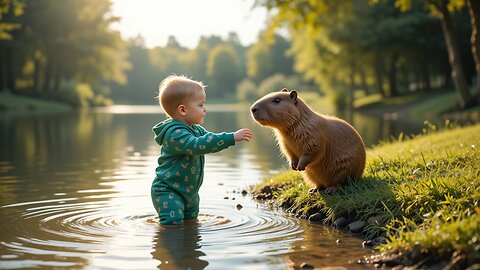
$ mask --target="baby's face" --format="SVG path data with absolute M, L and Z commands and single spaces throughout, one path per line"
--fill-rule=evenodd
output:
M 188 125 L 201 124 L 204 122 L 204 119 L 206 115 L 207 110 L 205 106 L 206 96 L 205 91 L 201 90 L 203 91 L 198 91 L 198 93 L 193 96 L 185 105 L 186 111 L 185 120 Z

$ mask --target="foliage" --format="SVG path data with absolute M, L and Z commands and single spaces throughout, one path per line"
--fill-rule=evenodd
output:
M 314 80 L 322 91 L 334 96 L 339 105 L 353 102 L 354 92 L 360 89 L 367 93 L 371 93 L 373 89 L 384 97 L 395 96 L 407 91 L 428 89 L 450 83 L 447 53 L 445 41 L 440 22 L 424 10 L 424 3 L 429 3 L 434 1 L 409 1 L 409 11 L 402 12 L 397 7 L 399 1 L 325 1 L 293 1 L 267 0 L 257 0 L 257 4 L 273 10 L 268 32 L 271 36 L 278 27 L 285 27 L 291 36 L 292 46 L 290 52 L 295 58 L 295 70 L 303 75 L 309 80 Z M 475 71 L 472 62 L 465 62 L 464 67 L 470 79 L 474 75 Z M 469 33 L 460 28 L 458 32 L 458 40 L 468 40 Z M 468 19 L 468 14 L 460 12 L 452 19 L 464 21 Z M 459 51 L 470 52 L 469 45 L 461 43 Z M 447 1 L 452 4 L 460 1 Z M 433 79 L 442 77 L 443 81 Z M 462 5 L 454 5 L 459 9 Z
M 257 86 L 252 80 L 248 79 L 244 79 L 237 85 L 236 92 L 237 100 L 242 101 L 250 102 L 250 103 L 254 101 L 258 98 L 258 91 Z
M 24 3 L 19 0 L 0 0 L 0 40 L 10 40 L 13 38 L 11 32 L 21 27 L 21 25 L 16 21 L 18 17 L 22 15 L 24 11 Z
M 228 93 L 233 93 L 237 84 L 240 79 L 240 60 L 235 50 L 232 46 L 226 44 L 222 44 L 213 48 L 208 56 L 207 67 L 207 75 L 209 79 L 209 86 L 211 84 L 212 94 L 217 97 L 224 97 L 228 95 Z
M 287 52 L 290 47 L 290 43 L 283 37 L 279 35 L 274 35 L 273 40 L 262 37 L 265 34 L 260 33 L 258 42 L 250 47 L 247 52 L 247 76 L 257 83 L 259 83 L 266 78 L 279 73 L 287 75 L 293 75 L 293 60 L 291 56 L 287 55 Z
M 110 8 L 111 4 L 109 0 L 68 0 L 62 1 L 48 0 L 24 1 L 24 14 L 17 19 L 21 28 L 11 32 L 12 39 L 0 43 L 0 52 L 3 56 L 0 61 L 0 68 L 6 72 L 0 72 L 0 89 L 15 92 L 28 92 L 34 95 L 52 99 L 59 99 L 61 86 L 72 81 L 81 84 L 88 84 L 91 89 L 101 89 L 101 85 L 106 81 L 116 82 L 121 84 L 126 82 L 124 71 L 129 68 L 125 43 L 121 38 L 119 32 L 111 30 L 111 24 L 119 19 L 111 15 Z M 73 87 L 65 87 L 73 91 Z
M 288 77 L 282 74 L 275 74 L 271 76 L 264 79 L 259 85 L 258 93 L 260 97 L 268 93 L 276 91 L 280 91 L 282 88 L 286 88 L 290 90 L 303 90 L 303 83 L 298 76 L 292 76 Z

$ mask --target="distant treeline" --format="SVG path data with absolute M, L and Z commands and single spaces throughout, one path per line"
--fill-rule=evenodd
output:
M 123 85 L 117 84 L 111 84 L 112 96 L 119 103 L 156 104 L 155 98 L 158 93 L 158 86 L 161 80 L 170 74 L 186 75 L 196 80 L 203 81 L 207 86 L 207 94 L 210 99 L 234 101 L 238 99 L 245 100 L 251 100 L 266 92 L 258 89 L 258 85 L 265 84 L 261 87 L 271 90 L 277 89 L 284 83 L 293 78 L 296 82 L 289 85 L 299 87 L 301 82 L 293 70 L 293 59 L 286 54 L 291 44 L 281 35 L 274 35 L 272 42 L 268 43 L 264 40 L 248 47 L 242 45 L 236 33 L 230 33 L 226 39 L 216 36 L 201 37 L 197 46 L 193 50 L 181 46 L 174 37 L 170 37 L 166 46 L 150 49 L 145 47 L 142 37 L 131 39 L 128 44 L 129 58 L 132 68 L 126 72 L 128 83 Z
M 76 106 L 109 104 L 111 98 L 117 103 L 138 104 L 154 104 L 159 82 L 169 74 L 183 74 L 206 83 L 209 100 L 250 101 L 267 92 L 283 88 L 318 91 L 334 98 L 338 106 L 348 106 L 356 96 L 379 93 L 384 97 L 399 95 L 406 92 L 453 86 L 459 93 L 459 105 L 464 108 L 475 103 L 475 94 L 468 91 L 477 78 L 476 61 L 471 47 L 480 42 L 472 36 L 475 16 L 479 13 L 476 1 L 461 0 L 389 1 L 354 0 L 340 1 L 313 1 L 291 0 L 287 6 L 280 0 L 255 1 L 257 5 L 276 10 L 259 36 L 257 43 L 244 47 L 234 32 L 226 38 L 211 36 L 202 37 L 195 48 L 184 48 L 171 36 L 165 46 L 147 49 L 141 36 L 125 41 L 121 39 L 119 33 L 111 29 L 111 24 L 119 19 L 111 15 L 111 4 L 109 0 L 0 0 L 0 90 L 62 101 Z M 287 35 L 274 34 L 279 26 L 286 29 Z

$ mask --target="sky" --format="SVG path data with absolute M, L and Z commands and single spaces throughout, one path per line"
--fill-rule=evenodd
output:
M 182 46 L 193 48 L 197 46 L 200 36 L 218 35 L 225 39 L 230 31 L 236 32 L 242 44 L 247 45 L 254 43 L 257 39 L 258 32 L 264 29 L 267 16 L 267 11 L 262 7 L 252 8 L 254 0 L 113 0 L 112 12 L 116 16 L 121 17 L 121 21 L 112 26 L 119 31 L 124 39 L 140 35 L 143 36 L 147 47 L 152 48 L 156 46 L 165 46 L 168 37 L 173 35 Z

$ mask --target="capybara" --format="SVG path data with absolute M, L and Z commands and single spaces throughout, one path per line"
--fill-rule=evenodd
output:
M 325 189 L 325 193 L 332 193 L 349 178 L 359 180 L 365 167 L 366 155 L 365 147 L 362 138 L 352 126 L 343 120 L 338 118 L 320 114 L 312 110 L 298 95 L 297 91 L 289 91 L 285 88 L 280 91 L 268 94 L 256 101 L 251 107 L 251 114 L 257 123 L 274 129 L 278 143 L 282 152 L 288 159 L 293 170 L 303 171 L 304 179 L 313 187 L 311 191 Z

